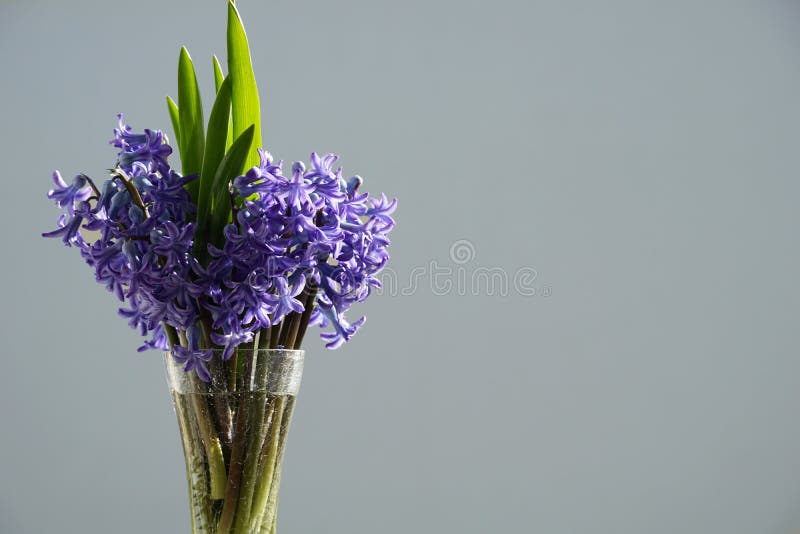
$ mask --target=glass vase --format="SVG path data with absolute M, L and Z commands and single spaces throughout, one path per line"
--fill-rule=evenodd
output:
M 193 534 L 274 534 L 276 529 L 278 494 L 281 477 L 281 464 L 291 417 L 303 370 L 304 351 L 275 349 L 238 349 L 228 361 L 222 361 L 220 350 L 216 351 L 208 365 L 211 376 L 211 382 L 202 382 L 194 371 L 184 372 L 183 367 L 167 352 L 166 361 L 168 380 L 178 420 L 186 463 Z

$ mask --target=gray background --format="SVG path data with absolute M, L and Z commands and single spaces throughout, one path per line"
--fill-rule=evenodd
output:
M 378 295 L 361 308 L 370 318 L 353 342 L 337 352 L 324 352 L 315 334 L 309 337 L 306 373 L 285 464 L 280 526 L 284 533 L 443 533 L 772 534 L 800 532 L 800 396 L 797 171 L 800 79 L 800 5 L 791 1 L 561 2 L 510 1 L 241 1 L 263 99 L 266 146 L 283 159 L 305 158 L 311 150 L 340 152 L 346 172 L 364 175 L 368 190 L 400 197 L 390 263 L 402 288 L 420 271 L 415 289 Z M 189 532 L 182 454 L 159 354 L 135 354 L 139 339 L 115 313 L 116 306 L 73 251 L 37 236 L 54 225 L 57 212 L 44 197 L 52 169 L 101 175 L 115 157 L 107 142 L 119 110 L 137 127 L 169 128 L 163 97 L 174 93 L 178 46 L 186 44 L 197 62 L 206 98 L 211 97 L 210 53 L 224 54 L 225 3 L 187 1 L 73 2 L 5 1 L 0 4 L 2 206 L 2 368 L 0 372 L 0 530 L 3 534 Z M 535 270 L 534 296 L 457 288 L 458 279 L 491 267 Z M 470 262 L 453 262 L 451 245 L 466 239 Z M 431 269 L 451 269 L 433 288 Z

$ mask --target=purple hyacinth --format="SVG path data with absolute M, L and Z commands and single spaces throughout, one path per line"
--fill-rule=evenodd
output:
M 121 121 L 110 144 L 118 148 L 116 167 L 98 190 L 90 179 L 81 173 L 68 184 L 57 171 L 53 176 L 56 187 L 47 194 L 63 211 L 56 229 L 42 235 L 60 238 L 68 245 L 77 247 L 85 261 L 94 269 L 96 279 L 125 303 L 118 313 L 147 339 L 141 348 L 166 349 L 170 332 L 186 334 L 187 346 L 174 346 L 172 355 L 189 371 L 194 370 L 201 379 L 207 380 L 212 343 L 223 349 L 222 358 L 229 359 L 238 345 L 252 342 L 257 332 L 297 319 L 309 302 L 314 306 L 310 321 L 328 329 L 321 337 L 330 349 L 349 341 L 364 322 L 363 317 L 350 324 L 345 317 L 351 306 L 368 298 L 372 288 L 381 286 L 377 276 L 388 260 L 389 233 L 395 224 L 391 216 L 397 201 L 357 192 L 364 182 L 358 175 L 345 181 L 336 155 L 311 153 L 310 166 L 295 161 L 288 177 L 269 152 L 260 151 L 260 163 L 231 181 L 237 206 L 218 246 L 208 245 L 208 256 L 196 257 L 194 247 L 197 209 L 185 187 L 195 178 L 182 176 L 170 167 L 168 160 L 172 150 L 161 131 L 148 129 L 138 133 Z M 92 232 L 92 242 L 81 236 L 80 227 Z
M 199 328 L 193 325 L 186 329 L 187 347 L 176 345 L 173 349 L 173 358 L 179 363 L 184 365 L 184 371 L 187 372 L 194 370 L 199 378 L 207 383 L 211 380 L 211 376 L 206 364 L 211 360 L 213 353 L 211 349 L 199 349 L 200 337 L 200 333 Z
M 172 153 L 172 149 L 166 142 L 164 134 L 158 130 L 145 129 L 143 133 L 136 133 L 132 131 L 131 127 L 124 123 L 123 114 L 118 114 L 119 127 L 114 130 L 114 138 L 109 143 L 120 149 L 118 156 L 118 166 L 128 172 L 132 172 L 134 167 L 137 163 L 142 164 L 148 172 L 166 172 L 169 168 L 167 161 L 168 156 Z
M 270 296 L 274 306 L 273 311 L 273 321 L 278 322 L 284 317 L 293 311 L 300 314 L 304 309 L 303 303 L 295 298 L 300 294 L 304 287 L 304 280 L 302 276 L 297 279 L 292 285 L 283 276 L 279 276 L 274 279 L 275 295 Z
M 56 188 L 50 190 L 47 194 L 48 198 L 55 200 L 56 204 L 59 208 L 66 209 L 68 214 L 74 215 L 75 211 L 75 206 L 88 199 L 91 195 L 92 191 L 87 177 L 82 174 L 75 176 L 71 184 L 66 183 L 59 172 L 55 171 L 52 175 Z

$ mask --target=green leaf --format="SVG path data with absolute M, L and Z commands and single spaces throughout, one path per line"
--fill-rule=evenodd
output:
M 217 57 L 213 54 L 213 62 L 215 81 L 215 88 L 218 93 L 225 78 Z M 231 146 L 233 139 L 232 127 L 230 119 L 229 120 L 227 138 L 225 147 L 226 151 Z
M 214 72 L 215 84 L 215 89 L 218 93 L 223 82 L 225 77 L 222 70 L 221 66 L 216 55 L 212 55 L 213 68 Z
M 229 75 L 231 79 L 232 97 L 232 108 L 233 138 L 239 138 L 244 131 L 252 125 L 254 129 L 255 146 L 249 147 L 248 156 L 242 169 L 259 164 L 257 148 L 262 147 L 259 97 L 252 65 L 247 37 L 238 12 L 233 2 L 229 0 L 228 7 L 227 46 Z
M 178 79 L 178 97 L 181 139 L 181 153 L 182 169 L 185 176 L 201 173 L 204 149 L 204 124 L 201 98 L 194 67 L 191 59 L 186 48 L 182 47 L 179 58 Z M 187 186 L 187 187 L 196 203 L 199 188 L 199 184 L 196 179 Z
M 179 111 L 178 107 L 172 99 L 171 97 L 167 96 L 166 98 L 171 121 L 173 129 L 175 136 L 175 143 L 180 153 L 180 128 Z
M 231 210 L 229 188 L 230 181 L 239 175 L 248 156 L 255 132 L 255 125 L 251 125 L 235 140 L 220 164 L 215 174 L 211 190 L 212 199 L 212 220 L 209 235 L 209 241 L 220 248 L 224 243 L 223 229 L 229 220 Z
M 214 183 L 215 174 L 226 152 L 226 142 L 229 131 L 229 124 L 231 93 L 229 78 L 225 78 L 220 87 L 209 118 L 203 163 L 200 179 L 199 192 L 197 201 L 198 211 L 197 219 L 198 225 L 195 240 L 195 249 L 202 257 L 205 253 L 208 239 L 207 232 L 212 206 L 212 187 Z

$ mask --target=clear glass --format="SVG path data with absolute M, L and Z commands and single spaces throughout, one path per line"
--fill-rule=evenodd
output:
M 167 375 L 179 424 L 186 462 L 193 534 L 275 534 L 278 498 L 281 475 L 281 463 L 292 413 L 303 370 L 304 351 L 275 349 L 239 349 L 228 362 L 222 362 L 220 352 L 216 352 L 209 364 L 212 379 L 210 383 L 201 382 L 194 371 L 186 373 L 170 354 L 166 354 Z

